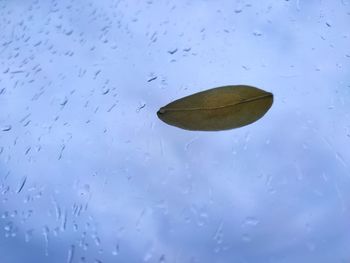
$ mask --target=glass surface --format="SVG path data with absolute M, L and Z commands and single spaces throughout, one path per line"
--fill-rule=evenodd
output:
M 0 261 L 6 263 L 41 262 L 59 263 L 92 262 L 132 262 L 227 263 L 259 262 L 278 263 L 313 262 L 324 263 L 350 263 L 350 2 L 346 0 L 215 1 L 203 0 L 158 1 L 126 0 L 87 1 L 83 0 L 1 0 L 0 8 Z M 253 124 L 237 129 L 215 132 L 191 132 L 167 125 L 157 118 L 156 110 L 174 100 L 209 88 L 246 83 L 274 93 L 274 104 L 265 116 Z

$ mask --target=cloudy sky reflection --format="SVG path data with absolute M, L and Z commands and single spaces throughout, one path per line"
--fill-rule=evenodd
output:
M 206 263 L 247 262 L 291 263 L 298 262 L 350 262 L 350 114 L 350 78 L 348 70 L 350 63 L 350 2 L 326 0 L 254 1 L 159 1 L 117 0 L 89 1 L 76 0 L 48 1 L 41 0 L 15 1 L 0 1 L 0 261 L 6 263 L 39 262 L 104 262 L 202 262 Z M 240 129 L 218 132 L 190 132 L 166 125 L 157 118 L 156 110 L 173 100 L 206 89 L 230 84 L 253 85 L 274 93 L 275 102 L 269 112 L 258 122 Z

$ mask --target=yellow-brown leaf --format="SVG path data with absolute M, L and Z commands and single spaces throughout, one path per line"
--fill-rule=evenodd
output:
M 234 86 L 225 86 L 207 90 L 176 100 L 161 108 L 157 113 L 158 117 L 167 124 L 188 130 L 214 131 L 231 129 L 241 127 L 253 123 L 262 117 L 269 109 L 273 102 L 273 94 L 254 87 L 243 85 L 236 85 Z

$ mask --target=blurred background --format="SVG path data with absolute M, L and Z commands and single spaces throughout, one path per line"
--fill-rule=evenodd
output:
M 214 1 L 206 0 L 157 1 L 153 0 L 106 0 L 96 1 L 74 0 L 1 0 L 0 5 L 0 263 L 40 262 L 65 263 L 85 262 L 100 263 L 112 262 L 243 263 L 263 262 L 274 263 L 316 262 L 321 263 L 350 263 L 350 0 L 281 0 L 275 1 L 231 0 Z M 257 122 L 239 129 L 217 132 L 193 132 L 166 125 L 157 118 L 156 111 L 170 101 L 206 89 L 233 84 L 244 84 L 259 87 L 274 94 L 274 104 L 268 113 Z

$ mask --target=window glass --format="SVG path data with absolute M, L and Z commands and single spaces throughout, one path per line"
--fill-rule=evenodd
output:
M 118 0 L 85 1 L 81 0 L 2 0 L 0 4 L 0 246 L 1 262 L 21 263 L 26 262 L 74 263 L 79 262 L 187 262 L 191 263 L 254 262 L 286 263 L 303 262 L 350 262 L 350 74 L 350 4 L 349 0 L 271 1 L 225 0 L 220 1 L 198 0 L 162 1 Z M 255 86 L 274 94 L 274 103 L 264 117 L 252 124 L 236 129 L 215 132 L 189 131 L 170 126 L 158 119 L 157 112 L 159 108 L 179 98 L 211 88 L 239 84 Z

